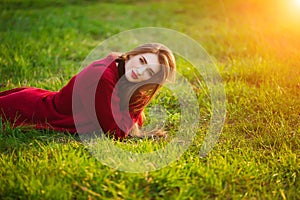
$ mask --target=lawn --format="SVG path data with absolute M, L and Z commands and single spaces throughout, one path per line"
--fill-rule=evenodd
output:
M 218 142 L 207 156 L 202 158 L 199 154 L 207 126 L 206 122 L 201 123 L 192 144 L 180 158 L 162 169 L 141 173 L 130 173 L 118 170 L 105 165 L 93 156 L 77 135 L 71 135 L 46 130 L 40 131 L 24 128 L 11 128 L 4 124 L 0 124 L 0 199 L 300 199 L 300 47 L 299 8 L 290 0 L 262 1 L 254 0 L 244 1 L 240 0 L 196 1 L 189 0 L 161 1 L 148 1 L 118 0 L 114 1 L 78 0 L 59 1 L 55 0 L 40 1 L 36 0 L 0 0 L 0 91 L 22 86 L 30 86 L 53 90 L 59 90 L 71 77 L 77 73 L 83 60 L 99 43 L 113 35 L 133 28 L 152 27 L 164 27 L 186 34 L 202 45 L 215 63 L 222 78 L 226 93 L 226 120 Z M 151 151 L 161 148 L 167 144 L 168 140 L 137 139 L 131 138 L 122 142 L 114 141 L 116 145 L 135 151 Z M 210 104 L 204 91 L 196 85 L 195 90 L 198 94 L 202 120 L 208 116 Z M 177 131 L 171 127 L 178 122 L 178 116 L 170 111 L 169 122 L 170 132 Z M 173 98 L 166 98 L 162 105 L 170 109 L 177 109 Z M 182 62 L 178 67 L 183 69 L 189 64 Z M 190 72 L 185 74 L 188 78 L 194 75 Z

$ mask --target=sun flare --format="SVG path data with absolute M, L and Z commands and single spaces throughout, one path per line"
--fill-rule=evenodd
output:
M 295 1 L 295 5 L 300 8 L 300 0 L 293 0 Z
M 278 0 L 277 14 L 278 22 L 280 22 L 283 26 L 288 27 L 289 27 L 295 30 L 300 31 L 299 23 L 300 19 L 300 0 Z
M 300 0 L 293 0 L 290 6 L 290 15 L 291 15 L 295 18 L 297 19 L 295 20 L 299 20 L 300 14 Z

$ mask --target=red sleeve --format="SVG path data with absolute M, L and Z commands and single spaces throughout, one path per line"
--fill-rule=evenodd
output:
M 131 118 L 129 112 L 125 110 L 126 111 L 121 111 L 120 106 L 120 99 L 118 95 L 114 92 L 114 88 L 117 82 L 115 73 L 111 69 L 107 69 L 101 78 L 97 87 L 95 99 L 95 104 L 97 117 L 102 128 L 105 133 L 107 132 L 117 138 L 125 138 L 129 132 L 132 128 L 136 120 Z

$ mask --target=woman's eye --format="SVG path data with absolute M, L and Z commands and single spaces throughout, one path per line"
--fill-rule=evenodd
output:
M 145 64 L 144 60 L 142 59 L 144 58 L 139 58 L 141 64 Z
M 155 74 L 153 70 L 151 69 L 147 69 L 147 71 L 151 77 L 152 76 Z
M 144 56 L 141 56 L 139 59 L 141 64 L 147 64 L 147 61 Z

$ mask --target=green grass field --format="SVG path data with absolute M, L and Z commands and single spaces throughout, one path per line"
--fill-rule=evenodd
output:
M 199 158 L 199 152 L 205 132 L 196 129 L 197 136 L 190 148 L 176 161 L 161 170 L 144 173 L 127 173 L 113 169 L 96 160 L 76 136 L 53 132 L 18 128 L 14 129 L 0 124 L 0 199 L 300 199 L 300 41 L 299 14 L 292 15 L 287 6 L 297 9 L 287 1 L 230 0 L 204 1 L 179 0 L 171 1 L 145 1 L 124 0 L 108 1 L 68 0 L 64 1 L 52 0 L 43 1 L 33 0 L 0 0 L 0 91 L 21 86 L 31 86 L 54 90 L 60 89 L 71 77 L 77 73 L 81 63 L 93 48 L 112 35 L 129 29 L 152 26 L 169 28 L 189 35 L 205 48 L 217 65 L 225 85 L 227 105 L 227 115 L 222 134 L 217 144 L 207 157 Z M 136 148 L 150 151 L 163 145 L 165 141 L 127 139 L 124 143 L 115 142 L 125 148 Z

